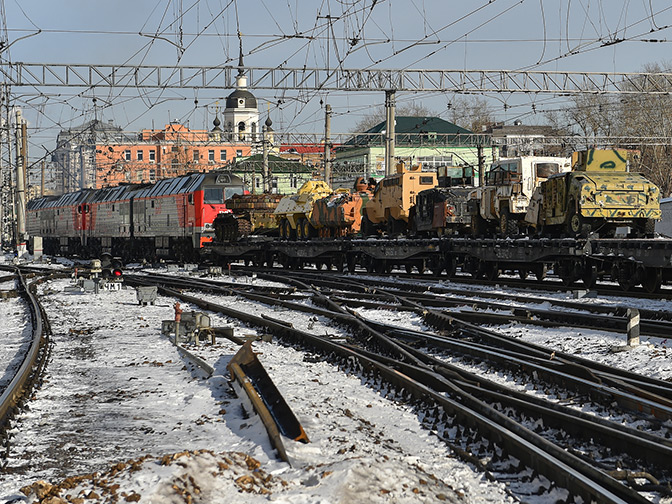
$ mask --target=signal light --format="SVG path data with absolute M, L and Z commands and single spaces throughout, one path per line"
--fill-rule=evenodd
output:
M 119 279 L 123 277 L 123 266 L 122 262 L 118 259 L 113 259 L 109 254 L 105 254 L 101 257 L 102 269 L 102 277 L 109 279 Z

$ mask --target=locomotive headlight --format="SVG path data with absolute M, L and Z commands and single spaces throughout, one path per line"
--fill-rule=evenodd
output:
M 204 226 L 204 229 L 207 230 L 213 230 L 214 228 L 214 227 L 212 223 L 206 222 Z

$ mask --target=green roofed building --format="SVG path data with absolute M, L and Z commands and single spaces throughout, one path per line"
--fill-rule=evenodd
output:
M 395 146 L 394 155 L 395 159 L 413 163 L 420 162 L 425 170 L 432 170 L 440 166 L 462 166 L 467 165 L 478 166 L 478 146 L 490 147 L 489 136 L 475 134 L 468 130 L 437 117 L 420 117 L 398 116 L 395 119 Z M 386 122 L 382 122 L 362 134 L 357 134 L 336 149 L 333 165 L 334 186 L 346 185 L 357 176 L 381 178 L 385 176 L 385 156 Z
M 287 160 L 269 153 L 268 157 L 269 171 L 271 183 L 271 192 L 279 194 L 294 194 L 303 183 L 314 178 L 313 168 L 295 161 Z M 241 159 L 237 159 L 229 167 L 234 174 L 242 178 L 246 186 L 251 192 L 259 193 L 263 191 L 262 175 L 263 171 L 263 154 L 259 154 Z

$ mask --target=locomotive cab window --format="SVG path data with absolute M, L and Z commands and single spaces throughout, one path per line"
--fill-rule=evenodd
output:
M 235 195 L 238 194 L 243 195 L 244 191 L 242 186 L 235 186 L 231 187 L 226 187 L 224 190 L 224 195 L 226 201 Z
M 224 192 L 223 188 L 219 187 L 213 187 L 209 188 L 205 187 L 204 190 L 204 203 L 209 204 L 224 204 Z
M 420 179 L 420 184 L 423 185 L 431 185 L 433 182 L 433 177 L 429 176 L 421 176 Z

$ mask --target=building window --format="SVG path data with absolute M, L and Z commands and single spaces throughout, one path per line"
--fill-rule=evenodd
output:
M 155 182 L 156 180 L 156 170 L 151 169 L 150 171 L 149 169 L 149 178 L 150 182 Z M 152 207 L 154 202 L 152 200 Z
M 127 161 L 131 161 L 131 150 L 125 150 L 124 153 L 124 159 Z
M 255 177 L 255 188 L 260 188 L 261 186 L 261 179 L 259 177 Z
M 142 150 L 138 150 L 137 153 L 137 161 L 143 161 L 144 155 L 144 151 Z
M 198 150 L 194 150 L 193 152 L 193 156 L 192 158 L 194 163 L 197 164 L 199 163 L 199 152 Z
M 290 175 L 290 187 L 293 188 L 297 188 L 298 186 L 298 177 L 297 177 L 294 175 Z
M 213 150 L 208 150 L 208 162 L 210 163 L 214 163 L 215 159 L 215 151 Z
M 243 153 L 242 155 L 242 150 L 236 150 L 236 157 L 242 157 Z
M 154 163 L 156 160 L 156 151 L 152 149 L 153 150 L 149 150 L 149 161 L 150 163 Z
M 221 150 L 220 153 L 220 161 L 224 162 L 227 161 L 227 151 L 225 150 Z

